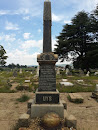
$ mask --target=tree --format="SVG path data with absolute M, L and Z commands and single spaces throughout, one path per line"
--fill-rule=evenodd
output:
M 94 37 L 94 33 L 97 31 L 94 32 L 94 27 L 92 23 L 91 16 L 87 13 L 83 11 L 81 12 L 80 12 L 76 15 L 75 15 L 71 21 L 71 23 L 69 26 L 68 24 L 64 25 L 63 29 L 59 36 L 57 36 L 57 47 L 54 52 L 58 54 L 61 61 L 68 60 L 72 60 L 73 62 L 74 67 L 83 69 L 87 69 L 87 71 L 88 71 L 91 64 L 88 63 L 88 57 L 91 55 L 89 55 L 92 50 L 96 50 L 96 47 L 98 50 L 98 45 L 96 37 Z M 84 62 L 85 61 L 87 62 Z
M 6 53 L 6 52 L 2 45 L 0 45 L 0 66 L 4 66 L 6 63 L 6 61 L 5 60 L 9 57 L 5 55 Z

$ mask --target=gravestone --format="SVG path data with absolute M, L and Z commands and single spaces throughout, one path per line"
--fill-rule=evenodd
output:
M 97 70 L 94 74 L 95 76 L 98 75 L 98 71 Z
M 48 0 L 46 0 L 44 3 L 44 7 L 43 26 L 44 24 L 43 31 L 43 53 L 39 54 L 37 57 L 37 62 L 38 62 L 40 67 L 39 74 L 39 85 L 37 90 L 35 94 L 35 99 L 31 106 L 31 118 L 40 117 L 44 116 L 46 113 L 50 112 L 54 112 L 58 114 L 61 118 L 64 118 L 64 107 L 62 103 L 60 102 L 59 97 L 59 93 L 57 89 L 56 88 L 56 78 L 55 65 L 58 60 L 58 55 L 52 53 L 51 36 L 51 28 L 52 24 L 51 19 L 51 2 Z
M 19 73 L 22 74 L 22 70 L 21 67 Z
M 66 74 L 67 76 L 70 75 L 70 71 L 69 68 L 66 68 Z
M 38 65 L 36 72 L 36 76 L 39 76 L 39 67 Z
M 92 92 L 92 98 L 95 98 L 97 101 L 98 103 L 98 84 L 96 84 L 96 87 L 94 92 Z
M 90 76 L 90 72 L 88 71 L 86 75 L 88 78 Z
M 56 73 L 58 75 L 60 75 L 60 68 L 57 68 Z

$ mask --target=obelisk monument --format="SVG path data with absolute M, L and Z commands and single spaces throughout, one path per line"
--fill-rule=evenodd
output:
M 59 93 L 57 89 L 56 88 L 56 78 L 55 65 L 58 60 L 58 55 L 52 53 L 51 32 L 52 18 L 51 13 L 51 2 L 49 0 L 45 0 L 44 5 L 43 25 L 43 53 L 37 56 L 37 61 L 39 64 L 39 84 L 38 89 L 35 94 L 35 99 L 33 103 L 32 102 L 31 111 L 31 118 L 37 117 L 41 117 L 48 112 L 54 112 L 58 114 L 59 116 L 63 118 L 64 116 L 64 108 L 62 103 L 60 102 L 59 97 Z
M 43 29 L 43 53 L 47 52 L 51 52 L 52 51 L 51 44 L 51 27 L 52 23 L 51 25 L 52 21 L 51 18 L 52 20 L 51 13 L 51 2 L 48 0 L 46 0 L 44 3 L 44 9 L 43 22 L 43 26 L 44 24 Z

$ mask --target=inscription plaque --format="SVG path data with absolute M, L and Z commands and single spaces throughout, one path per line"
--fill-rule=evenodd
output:
M 56 77 L 55 70 L 55 66 L 51 64 L 49 65 L 50 64 L 45 64 L 44 66 L 44 64 L 40 66 L 40 70 L 39 81 L 39 86 L 38 90 L 41 91 L 56 91 Z
M 41 104 L 54 104 L 59 103 L 59 94 L 36 94 L 36 103 Z

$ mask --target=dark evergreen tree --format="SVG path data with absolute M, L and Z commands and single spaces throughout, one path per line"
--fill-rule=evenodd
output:
M 55 49 L 55 53 L 57 53 L 62 61 L 64 61 L 64 59 L 69 60 L 73 60 L 74 67 L 83 69 L 87 69 L 87 70 L 92 66 L 91 62 L 89 65 L 88 58 L 88 57 L 92 55 L 92 50 L 94 50 L 98 49 L 98 46 L 97 39 L 98 38 L 94 37 L 96 31 L 94 31 L 94 27 L 92 23 L 92 19 L 94 21 L 89 14 L 83 11 L 81 12 L 80 12 L 76 15 L 73 18 L 70 25 L 66 24 L 63 29 L 59 36 L 57 38 L 57 43 L 59 44 L 55 45 L 58 47 Z M 93 18 L 95 18 L 94 15 Z M 95 50 L 94 52 L 96 52 Z
M 2 45 L 0 45 L 0 66 L 4 66 L 6 64 L 6 60 L 8 57 L 7 55 L 6 57 L 6 52 Z

